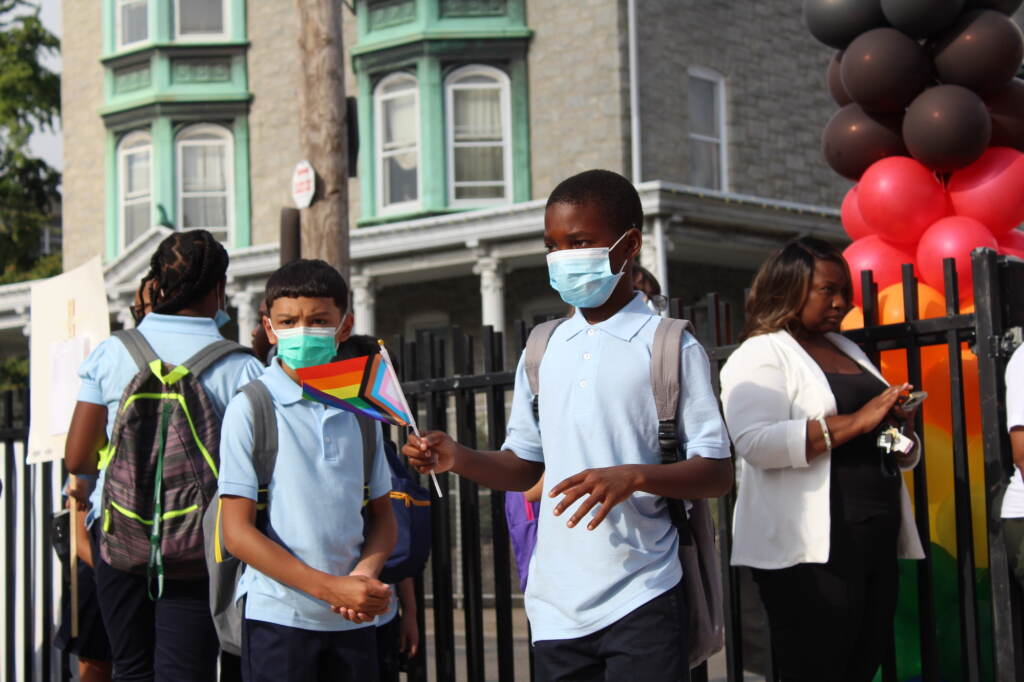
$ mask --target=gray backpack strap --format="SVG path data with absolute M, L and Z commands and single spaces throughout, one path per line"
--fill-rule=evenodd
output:
M 113 336 L 119 340 L 125 347 L 140 371 L 148 369 L 150 363 L 154 360 L 159 359 L 152 347 L 139 330 L 134 328 L 114 331 Z
M 535 326 L 529 334 L 524 351 L 524 367 L 530 389 L 533 396 L 533 408 L 535 419 L 538 415 L 539 405 L 539 368 L 548 344 L 556 328 L 568 318 L 560 318 L 546 321 Z
M 222 358 L 232 353 L 243 352 L 251 355 L 251 349 L 224 339 L 213 342 L 201 349 L 191 357 L 182 363 L 189 369 L 190 373 L 197 377 Z
M 371 479 L 373 468 L 374 459 L 376 452 L 378 422 L 367 417 L 357 416 L 357 421 L 359 425 L 363 449 L 363 458 L 364 486 L 368 487 Z
M 651 372 L 651 382 L 659 422 L 676 419 L 680 390 L 680 375 L 681 359 L 680 352 L 684 331 L 694 334 L 694 328 L 690 321 L 681 319 L 661 318 L 656 329 L 652 347 Z
M 266 385 L 257 378 L 240 389 L 249 401 L 253 412 L 254 433 L 253 462 L 259 488 L 266 488 L 269 484 L 275 467 L 278 450 L 278 434 L 276 417 L 270 392 Z

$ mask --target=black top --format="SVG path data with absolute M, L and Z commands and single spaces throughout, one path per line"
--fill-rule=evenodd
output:
M 876 446 L 877 432 L 873 432 L 857 437 L 832 450 L 830 487 L 833 519 L 855 522 L 879 515 L 899 515 L 901 476 L 887 476 L 883 473 L 880 449 Z M 836 402 L 838 414 L 847 415 L 854 413 L 885 389 L 886 385 L 873 375 L 863 370 L 855 374 L 825 373 Z

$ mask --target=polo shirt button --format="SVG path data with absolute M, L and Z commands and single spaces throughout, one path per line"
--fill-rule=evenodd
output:
M 584 388 L 586 387 L 588 382 L 585 380 L 581 380 L 579 383 L 580 387 Z
M 588 329 L 587 334 L 592 336 L 593 335 L 596 333 L 596 329 L 595 331 L 592 327 L 591 329 Z
M 331 441 L 331 437 L 327 436 L 325 436 L 325 441 L 326 443 L 330 443 Z
M 584 353 L 583 355 L 583 359 L 586 360 L 590 360 L 592 356 L 591 355 L 590 353 Z

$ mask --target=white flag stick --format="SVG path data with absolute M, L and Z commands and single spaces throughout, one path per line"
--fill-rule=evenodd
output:
M 400 384 L 397 381 L 399 390 L 399 396 L 401 400 L 404 411 L 409 416 L 410 426 L 414 434 L 420 439 L 421 435 L 416 424 L 415 415 L 410 408 Z M 390 371 L 394 372 L 394 367 L 389 354 L 382 340 L 378 339 L 382 355 L 388 366 Z M 439 498 L 444 496 L 440 487 L 439 482 L 434 471 L 430 471 L 429 474 L 436 492 Z

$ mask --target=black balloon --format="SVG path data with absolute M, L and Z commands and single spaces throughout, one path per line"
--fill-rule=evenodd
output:
M 1024 0 L 968 0 L 967 6 L 973 8 L 993 9 L 1004 13 L 1011 16 L 1024 2 Z
M 877 161 L 890 156 L 908 154 L 900 135 L 902 114 L 874 115 L 865 112 L 858 104 L 849 104 L 835 113 L 824 129 L 822 140 L 822 151 L 828 165 L 839 174 L 853 180 L 858 180 L 865 170 Z
M 1016 77 L 1002 88 L 985 98 L 985 103 L 989 110 L 992 123 L 992 134 L 990 146 L 1005 146 L 1024 151 L 1024 81 Z
M 947 84 L 961 85 L 982 94 L 994 91 L 1007 83 L 1017 72 L 1024 57 L 1024 38 L 1016 24 L 1007 15 L 991 10 L 976 10 L 963 15 L 954 26 L 937 39 L 932 46 L 935 68 L 940 81 Z
M 860 34 L 871 29 L 885 25 L 885 18 L 881 9 L 880 0 L 804 0 L 803 11 L 804 22 L 811 34 L 819 41 L 837 49 L 842 49 Z
M 844 52 L 841 67 L 842 84 L 849 96 L 866 110 L 874 112 L 900 112 L 924 89 L 931 79 L 931 66 L 926 51 L 917 42 L 893 28 L 876 28 L 857 37 Z
M 991 124 L 989 113 L 980 97 L 966 88 L 956 85 L 941 85 L 930 88 L 921 94 L 909 107 L 903 120 L 903 138 L 911 155 L 923 164 L 937 171 L 948 172 L 963 168 L 980 158 L 989 144 L 991 136 Z
M 841 107 L 851 103 L 853 101 L 843 86 L 840 71 L 843 52 L 841 51 L 834 54 L 827 68 L 827 85 L 830 93 L 834 101 Z
M 881 7 L 886 18 L 892 26 L 909 35 L 917 37 L 929 37 L 947 28 L 954 22 L 964 6 L 964 0 L 881 0 Z

